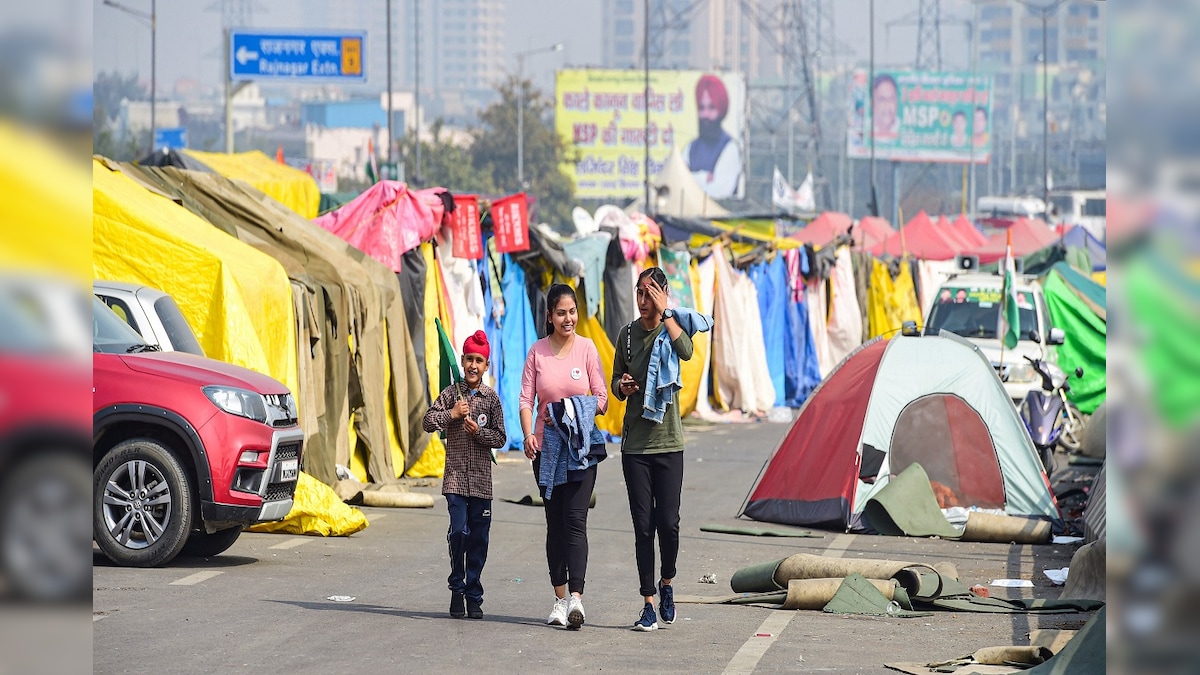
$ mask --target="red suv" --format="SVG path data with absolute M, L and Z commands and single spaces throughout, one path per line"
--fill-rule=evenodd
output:
M 212 556 L 231 547 L 245 525 L 284 518 L 290 510 L 300 467 L 303 435 L 297 423 L 296 406 L 289 390 L 276 380 L 246 369 L 182 352 L 162 352 L 147 343 L 99 299 L 93 299 L 93 538 L 104 554 L 119 565 L 158 567 L 180 554 Z

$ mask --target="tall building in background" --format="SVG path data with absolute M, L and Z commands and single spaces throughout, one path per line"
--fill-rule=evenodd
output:
M 392 0 L 392 82 L 395 90 L 412 91 L 416 84 L 419 54 L 422 115 L 426 120 L 441 115 L 453 121 L 470 119 L 483 106 L 495 99 L 495 88 L 505 76 L 504 22 L 505 0 Z M 385 90 L 387 79 L 387 24 L 386 0 L 306 0 L 305 12 L 311 25 L 342 29 L 367 30 L 367 83 L 364 88 L 374 93 Z
M 651 68 L 741 71 L 751 80 L 782 77 L 784 60 L 779 52 L 783 37 L 779 19 L 784 0 L 649 0 L 650 27 L 649 48 Z M 644 9 L 643 0 L 603 0 L 602 57 L 604 66 L 612 68 L 642 68 Z

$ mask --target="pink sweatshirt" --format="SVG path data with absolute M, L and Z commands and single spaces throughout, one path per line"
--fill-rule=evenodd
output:
M 576 334 L 571 350 L 564 358 L 560 359 L 553 354 L 547 338 L 538 339 L 531 348 L 523 369 L 519 406 L 519 410 L 534 409 L 535 397 L 537 406 L 534 432 L 540 437 L 543 432 L 548 404 L 574 395 L 593 395 L 597 397 L 597 415 L 607 411 L 607 387 L 596 347 L 590 339 Z

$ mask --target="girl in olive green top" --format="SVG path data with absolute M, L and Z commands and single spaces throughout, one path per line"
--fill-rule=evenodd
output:
M 656 630 L 658 625 L 653 603 L 656 590 L 660 597 L 659 612 L 664 623 L 673 623 L 675 616 L 672 585 L 679 547 L 679 511 L 683 474 L 683 439 L 677 392 L 672 399 L 660 424 L 643 417 L 644 391 L 655 339 L 665 330 L 680 360 L 690 360 L 693 353 L 692 340 L 667 308 L 668 285 L 664 272 L 656 267 L 644 271 L 637 282 L 637 301 L 640 318 L 621 329 L 615 349 L 612 388 L 616 398 L 627 401 L 622 433 L 622 467 L 627 489 L 635 535 L 635 549 L 640 589 L 644 602 L 642 613 L 632 629 L 642 631 Z M 656 532 L 662 556 L 660 579 L 656 587 L 654 576 L 655 551 L 654 543 Z

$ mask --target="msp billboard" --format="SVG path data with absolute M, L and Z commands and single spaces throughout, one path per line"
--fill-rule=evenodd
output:
M 745 174 L 746 84 L 743 74 L 728 72 L 650 70 L 649 125 L 645 121 L 645 74 L 641 70 L 559 70 L 556 79 L 555 123 L 558 134 L 577 149 L 577 158 L 565 167 L 576 183 L 576 196 L 583 198 L 616 198 L 642 196 L 644 188 L 644 143 L 649 142 L 651 178 L 659 173 L 674 148 L 678 148 L 686 165 L 706 192 L 715 199 L 740 198 L 744 195 Z
M 918 71 L 876 71 L 874 80 L 868 88 L 868 73 L 858 69 L 851 82 L 847 147 L 848 157 L 869 158 L 871 153 L 871 131 L 873 127 L 876 158 L 884 160 L 929 162 L 988 163 L 992 148 L 992 81 L 990 76 L 972 76 L 968 74 Z M 868 89 L 872 94 L 868 102 Z

